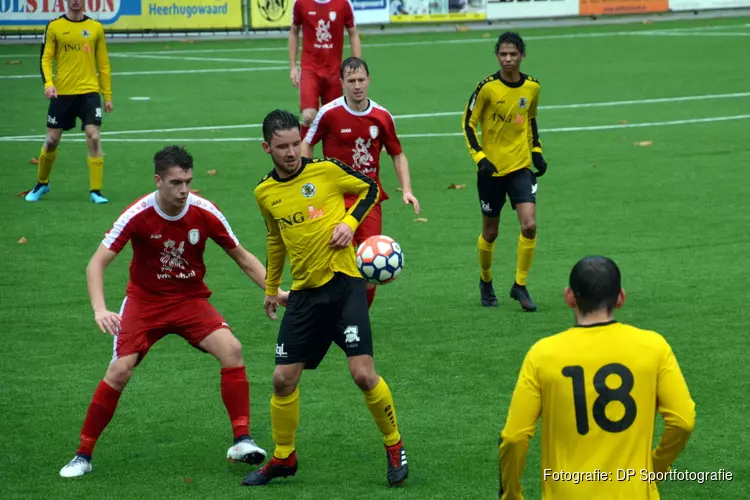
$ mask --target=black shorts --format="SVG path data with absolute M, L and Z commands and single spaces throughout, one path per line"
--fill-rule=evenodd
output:
M 347 357 L 359 355 L 373 355 L 371 327 L 364 280 L 337 272 L 329 282 L 318 288 L 291 291 L 286 309 L 280 325 L 276 347 L 276 365 L 282 365 L 305 362 L 305 369 L 315 369 L 324 358 L 332 342 L 336 343 L 345 353 Z
M 102 120 L 102 113 L 101 98 L 99 93 L 89 93 L 77 95 L 58 95 L 58 97 L 50 100 L 47 118 L 47 127 L 53 129 L 62 129 L 67 132 L 75 127 L 77 118 L 81 119 L 81 130 L 84 130 L 86 125 L 92 125 L 101 126 Z
M 506 196 L 510 199 L 511 207 L 515 210 L 516 205 L 523 203 L 536 203 L 537 179 L 531 168 L 523 168 L 502 176 L 492 176 L 491 178 L 478 174 L 477 185 L 481 211 L 486 217 L 498 217 L 506 201 Z

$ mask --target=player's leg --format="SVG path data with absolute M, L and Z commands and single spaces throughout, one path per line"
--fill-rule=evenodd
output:
M 57 150 L 64 130 L 69 130 L 75 126 L 75 115 L 71 106 L 75 96 L 60 96 L 50 100 L 47 117 L 47 133 L 38 159 L 37 174 L 37 182 L 34 188 L 25 196 L 25 201 L 38 201 L 50 191 L 50 176 L 57 154 Z
M 387 483 L 392 486 L 402 484 L 409 474 L 405 451 L 398 425 L 395 406 L 391 392 L 386 382 L 377 372 L 374 365 L 371 326 L 366 301 L 366 294 L 363 279 L 340 275 L 340 316 L 335 324 L 334 341 L 347 355 L 349 369 L 354 381 L 363 393 L 366 405 L 383 437 L 383 441 L 387 452 Z
M 499 304 L 494 290 L 491 268 L 493 262 L 495 242 L 499 231 L 500 213 L 505 202 L 505 185 L 503 177 L 491 177 L 478 174 L 477 187 L 482 215 L 482 230 L 478 238 L 477 246 L 480 269 L 480 280 L 479 284 L 481 304 L 486 307 L 494 307 Z
M 304 139 L 317 114 L 319 106 L 319 101 L 321 94 L 321 82 L 319 77 L 313 72 L 309 70 L 300 70 L 300 77 L 299 95 L 300 99 L 300 109 L 302 113 L 301 134 L 302 138 Z
M 509 295 L 519 302 L 522 308 L 526 311 L 533 312 L 537 309 L 526 287 L 528 274 L 533 260 L 536 246 L 536 198 L 537 184 L 535 174 L 529 169 L 523 169 L 511 174 L 512 178 L 509 184 L 508 193 L 512 203 L 517 213 L 521 228 L 517 250 L 517 263 L 516 278 Z
M 103 175 L 104 161 L 100 135 L 100 130 L 102 122 L 102 114 L 101 99 L 99 93 L 94 93 L 81 96 L 81 104 L 79 110 L 83 126 L 86 136 L 88 151 L 88 156 L 87 160 L 89 172 L 90 188 L 90 201 L 97 204 L 107 203 L 108 201 L 101 193 L 103 182 Z
M 378 202 L 373 208 L 366 218 L 362 222 L 358 227 L 353 240 L 356 247 L 358 247 L 369 237 L 382 234 L 382 207 Z M 366 281 L 366 289 L 368 308 L 371 307 L 375 297 L 377 286 Z

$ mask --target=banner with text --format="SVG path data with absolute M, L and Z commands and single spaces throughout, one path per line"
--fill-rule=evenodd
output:
M 396 23 L 434 22 L 449 21 L 481 21 L 486 19 L 487 13 L 487 0 L 390 0 L 390 21 Z
M 580 0 L 580 15 L 585 16 L 608 15 L 668 12 L 669 8 L 669 0 Z
M 372 24 L 385 24 L 389 23 L 390 19 L 388 4 L 388 0 L 351 0 L 354 9 L 355 19 L 355 23 L 363 25 Z
M 101 22 L 106 30 L 164 30 L 241 29 L 243 25 L 242 0 L 83 0 L 83 7 L 86 15 Z M 65 0 L 0 0 L 0 30 L 20 28 L 43 29 L 48 22 L 66 12 Z
M 515 19 L 542 18 L 576 16 L 579 14 L 579 0 L 487 0 L 487 20 Z
M 675 11 L 694 11 L 708 9 L 724 9 L 735 8 L 750 7 L 750 0 L 669 0 L 669 9 Z

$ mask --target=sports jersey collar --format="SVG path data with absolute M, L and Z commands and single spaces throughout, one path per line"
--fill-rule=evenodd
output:
M 84 15 L 81 20 L 77 21 L 71 19 L 67 17 L 67 14 L 64 14 L 62 17 L 66 20 L 73 23 L 81 23 L 86 21 L 90 18 L 86 15 Z
M 620 323 L 616 320 L 612 320 L 606 322 L 596 323 L 585 325 L 576 324 L 575 327 L 578 328 L 593 328 L 597 327 L 608 326 L 613 324 Z
M 344 108 L 350 113 L 356 116 L 364 116 L 370 113 L 373 108 L 371 99 L 368 98 L 368 104 L 367 108 L 363 111 L 358 111 L 351 108 L 348 104 L 344 95 L 343 102 Z
M 159 207 L 156 195 L 157 192 L 155 191 L 152 196 L 153 196 L 153 204 L 154 208 L 158 215 L 165 219 L 169 221 L 176 221 L 180 219 L 186 215 L 190 207 L 192 200 L 192 194 L 188 194 L 188 197 L 184 208 L 181 213 L 175 216 L 171 216 L 167 214 Z
M 321 4 L 325 4 L 330 3 L 331 0 L 315 0 L 315 3 Z
M 299 176 L 302 172 L 307 164 L 311 162 L 311 159 L 303 157 L 301 159 L 301 165 L 299 169 L 291 176 L 286 178 L 281 178 L 278 174 L 275 168 L 272 170 L 271 175 L 276 182 L 288 182 L 293 180 Z
M 510 82 L 503 79 L 501 75 L 501 72 L 498 71 L 496 74 L 498 79 L 506 86 L 510 88 L 518 88 L 522 86 L 526 80 L 526 75 L 522 73 L 520 73 L 520 78 L 518 82 Z

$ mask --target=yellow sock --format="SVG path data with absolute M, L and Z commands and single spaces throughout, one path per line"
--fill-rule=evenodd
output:
M 103 158 L 101 157 L 98 158 L 88 157 L 88 162 L 90 182 L 90 191 L 97 191 L 101 190 L 103 182 Z
M 531 266 L 535 250 L 536 242 L 536 237 L 533 239 L 526 238 L 521 234 L 519 238 L 517 252 L 517 260 L 516 283 L 525 287 L 527 281 L 527 277 Z
M 49 182 L 50 174 L 58 151 L 46 152 L 43 146 L 39 157 L 38 170 L 38 182 L 45 184 Z
M 491 269 L 493 258 L 494 246 L 494 242 L 491 243 L 486 241 L 480 233 L 478 241 L 478 249 L 480 268 L 480 276 L 483 282 L 488 282 L 492 281 L 492 276 Z
M 389 387 L 381 376 L 377 385 L 371 391 L 363 391 L 366 404 L 374 419 L 376 424 L 384 437 L 384 444 L 387 446 L 392 446 L 396 444 L 402 439 L 398 429 L 395 407 Z
M 295 451 L 295 437 L 300 418 L 299 401 L 299 389 L 296 387 L 294 392 L 287 396 L 281 397 L 274 394 L 271 399 L 271 415 L 272 433 L 275 444 L 274 456 L 281 459 L 287 458 Z

